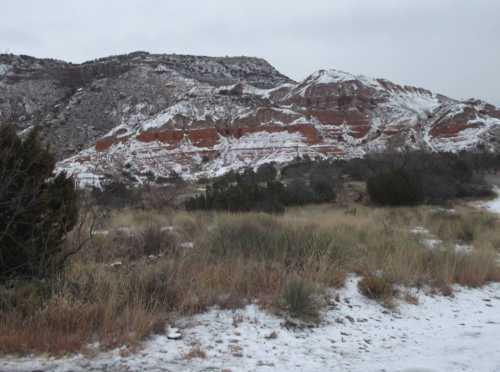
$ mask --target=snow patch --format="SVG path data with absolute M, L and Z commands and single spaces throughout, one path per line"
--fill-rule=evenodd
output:
M 263 98 L 268 99 L 271 97 L 272 93 L 277 91 L 283 89 L 289 88 L 290 89 L 294 88 L 297 84 L 285 83 L 273 88 L 269 89 L 265 89 L 257 88 L 253 86 L 248 84 L 244 84 L 243 89 L 243 93 L 262 97 Z
M 435 238 L 430 231 L 426 228 L 422 226 L 418 226 L 409 231 L 419 236 L 421 242 L 423 246 L 430 250 L 443 250 L 447 249 L 442 240 Z M 473 252 L 474 248 L 472 245 L 459 242 L 453 245 L 453 248 L 457 254 L 467 255 Z M 446 210 L 448 214 L 450 210 Z
M 4 75 L 11 70 L 12 67 L 10 65 L 4 64 L 0 64 L 0 76 Z
M 494 190 L 494 191 L 497 195 L 497 197 L 496 198 L 492 200 L 482 204 L 481 206 L 490 211 L 497 214 L 500 214 L 500 188 L 496 186 L 495 185 Z
M 404 92 L 396 92 L 391 94 L 391 99 L 392 103 L 403 108 L 415 113 L 421 119 L 426 119 L 428 115 L 429 115 L 441 105 L 441 103 L 437 97 L 431 94 L 420 93 L 403 91 Z
M 342 83 L 355 81 L 359 81 L 365 85 L 373 87 L 379 89 L 381 87 L 378 81 L 374 79 L 367 77 L 363 75 L 356 75 L 346 72 L 334 69 L 330 69 L 328 70 L 320 70 L 312 74 L 312 75 L 307 79 L 315 84 L 325 84 Z
M 205 120 L 216 121 L 226 119 L 233 120 L 238 117 L 249 111 L 247 108 L 234 104 L 230 104 L 224 105 L 215 103 L 199 105 L 192 101 L 181 101 L 171 106 L 166 110 L 151 119 L 146 120 L 142 123 L 141 128 L 144 131 L 161 127 L 169 123 L 177 116 L 181 116 L 188 119 L 192 122 L 197 121 L 207 121 Z
M 372 372 L 447 371 L 491 372 L 500 370 L 500 346 L 497 341 L 500 328 L 499 296 L 500 284 L 492 284 L 480 289 L 469 289 L 454 287 L 455 297 L 430 296 L 421 290 L 411 292 L 419 301 L 419 305 L 400 304 L 398 312 L 387 312 L 381 305 L 362 296 L 357 289 L 358 278 L 353 276 L 348 278 L 345 288 L 331 292 L 330 305 L 319 327 L 301 330 L 284 328 L 282 319 L 260 310 L 255 304 L 236 311 L 213 309 L 206 313 L 177 321 L 164 334 L 152 338 L 139 353 L 126 356 L 120 350 L 99 354 L 92 360 L 80 355 L 65 359 L 51 359 L 40 357 L 20 358 L 5 358 L 0 361 L 5 371 L 43 370 L 52 371 L 120 370 L 135 371 L 206 371 L 210 370 L 253 371 L 318 371 Z M 207 358 L 185 358 L 195 344 L 206 353 Z M 168 339 L 171 334 L 176 340 Z

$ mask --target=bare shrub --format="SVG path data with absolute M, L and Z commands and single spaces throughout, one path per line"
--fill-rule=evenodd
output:
M 184 354 L 183 358 L 187 360 L 196 359 L 203 359 L 207 358 L 207 355 L 205 351 L 201 349 L 202 348 L 198 345 L 194 345 L 191 350 L 185 354 Z
M 368 298 L 383 302 L 387 306 L 391 306 L 393 300 L 394 294 L 394 290 L 393 283 L 386 278 L 382 276 L 378 275 L 369 275 L 362 278 L 358 283 L 358 287 L 361 293 Z

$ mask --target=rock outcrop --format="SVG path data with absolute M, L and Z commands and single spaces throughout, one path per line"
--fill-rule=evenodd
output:
M 76 175 L 82 183 L 97 183 L 101 178 L 125 175 L 130 182 L 159 181 L 178 174 L 185 178 L 211 177 L 245 166 L 253 166 L 272 161 L 285 162 L 302 155 L 313 157 L 357 157 L 387 148 L 409 147 L 433 151 L 457 151 L 481 148 L 497 150 L 500 137 L 500 109 L 479 100 L 459 101 L 419 88 L 399 85 L 383 79 L 372 79 L 335 70 L 320 70 L 298 84 L 283 75 L 262 59 L 243 57 L 216 58 L 175 55 L 152 55 L 142 51 L 80 64 L 12 55 L 0 55 L 0 122 L 15 122 L 21 132 L 35 125 L 40 126 L 44 140 L 51 145 L 60 159 L 59 168 Z

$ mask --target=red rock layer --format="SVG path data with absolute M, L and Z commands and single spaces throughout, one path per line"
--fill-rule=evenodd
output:
M 320 144 L 321 138 L 318 132 L 312 125 L 304 124 L 298 124 L 289 126 L 267 125 L 256 127 L 220 128 L 209 128 L 184 130 L 159 130 L 142 132 L 134 138 L 143 143 L 159 142 L 167 146 L 168 149 L 175 149 L 184 139 L 188 139 L 192 145 L 202 148 L 212 148 L 219 142 L 219 136 L 228 137 L 239 138 L 245 135 L 259 132 L 274 133 L 284 132 L 291 133 L 300 133 L 304 138 L 304 142 L 309 145 Z M 129 137 L 108 137 L 98 140 L 95 145 L 96 151 L 101 152 L 108 150 L 113 145 L 119 143 L 126 143 L 130 138 Z

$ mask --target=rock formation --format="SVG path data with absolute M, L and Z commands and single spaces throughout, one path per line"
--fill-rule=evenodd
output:
M 500 109 L 479 100 L 458 101 L 420 88 L 399 85 L 383 79 L 372 79 L 335 70 L 320 70 L 298 83 L 282 75 L 263 59 L 243 57 L 201 57 L 177 55 L 156 55 L 140 52 L 131 54 L 106 58 L 80 64 L 24 56 L 0 55 L 0 122 L 14 122 L 20 131 L 39 125 L 44 140 L 54 149 L 60 161 L 58 167 L 75 175 L 83 183 L 97 183 L 104 178 L 125 175 L 131 182 L 160 181 L 177 174 L 187 179 L 220 175 L 229 170 L 271 162 L 287 162 L 298 156 L 350 158 L 385 149 L 406 147 L 434 151 L 455 151 L 481 149 L 498 150 L 500 137 Z

